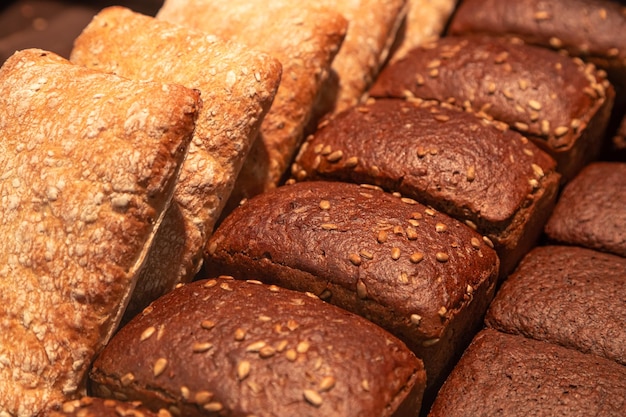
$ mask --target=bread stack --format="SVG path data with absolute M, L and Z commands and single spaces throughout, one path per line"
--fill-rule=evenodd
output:
M 626 161 L 620 146 L 626 111 L 626 46 L 619 30 L 626 27 L 626 8 L 613 0 L 540 1 L 491 1 L 327 0 L 313 4 L 251 1 L 167 0 L 148 10 L 121 6 L 96 8 L 59 54 L 18 40 L 0 70 L 1 147 L 0 270 L 0 416 L 86 415 L 231 416 L 287 416 L 626 415 L 626 262 Z M 5 13 L 35 14 L 19 2 Z

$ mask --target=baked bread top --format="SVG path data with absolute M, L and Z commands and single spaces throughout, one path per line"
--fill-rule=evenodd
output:
M 31 49 L 15 53 L 0 69 L 0 154 L 1 178 L 0 234 L 5 237 L 0 243 L 0 347 L 0 381 L 0 409 L 17 416 L 34 416 L 44 408 L 78 395 L 85 390 L 85 376 L 92 359 L 115 330 L 131 294 L 140 268 L 171 198 L 180 166 L 186 154 L 200 102 L 199 93 L 181 86 L 133 81 L 87 69 L 46 51 Z

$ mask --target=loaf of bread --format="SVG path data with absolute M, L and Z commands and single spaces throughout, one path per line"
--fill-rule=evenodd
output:
M 283 66 L 283 76 L 271 108 L 261 126 L 260 135 L 251 150 L 237 180 L 226 210 L 231 211 L 241 200 L 275 187 L 281 180 L 303 138 L 303 132 L 312 115 L 314 104 L 325 80 L 329 77 L 332 63 L 346 35 L 348 22 L 338 11 L 316 4 L 305 2 L 294 3 L 290 0 L 167 0 L 157 14 L 157 18 L 175 23 L 208 33 L 261 50 L 277 58 Z
M 621 93 L 626 93 L 626 19 L 626 7 L 616 1 L 606 0 L 553 0 L 549 2 L 538 0 L 511 0 L 504 2 L 496 0 L 463 0 L 459 6 L 450 24 L 449 33 L 454 34 L 479 33 L 497 36 L 516 36 L 530 43 L 553 49 L 563 49 L 573 56 L 579 56 L 586 60 L 594 63 L 599 67 L 607 70 L 609 77 Z
M 106 399 L 95 397 L 84 397 L 80 399 L 68 401 L 62 405 L 60 410 L 51 410 L 44 413 L 44 417 L 173 417 L 169 411 L 162 409 L 158 412 L 154 412 L 142 406 L 140 402 L 125 402 L 112 399 Z
M 626 367 L 604 358 L 582 353 L 553 344 L 504 333 L 491 329 L 487 329 L 478 334 L 443 386 L 428 416 L 433 417 L 492 416 L 512 417 L 541 416 L 596 416 L 617 417 L 626 415 Z
M 117 333 L 95 362 L 90 375 L 95 394 L 106 397 L 122 397 L 140 401 L 153 410 L 166 409 L 176 416 L 310 416 L 348 417 L 353 416 L 417 416 L 425 383 L 423 365 L 401 341 L 365 319 L 325 303 L 313 296 L 255 282 L 218 278 L 195 281 L 178 288 L 156 301 Z
M 322 125 L 314 135 L 309 136 L 300 151 L 292 168 L 292 174 L 298 180 L 326 179 L 378 185 L 388 191 L 397 192 L 428 205 L 470 225 L 492 242 L 500 260 L 500 276 L 509 274 L 521 258 L 535 245 L 556 202 L 560 175 L 556 173 L 554 160 L 522 135 L 498 124 L 489 123 L 473 114 L 431 101 L 392 99 L 379 99 L 343 112 Z
M 397 61 L 382 71 L 370 94 L 375 98 L 412 96 L 424 99 L 433 99 L 454 105 L 506 123 L 529 138 L 555 158 L 564 183 L 568 181 L 587 163 L 597 157 L 600 151 L 613 103 L 614 94 L 612 86 L 592 64 L 586 64 L 578 58 L 570 58 L 544 48 L 523 44 L 518 41 L 480 36 L 443 37 L 438 41 L 412 50 L 404 59 Z
M 233 211 L 217 229 L 209 242 L 205 259 L 207 271 L 226 274 L 241 279 L 254 278 L 264 282 L 318 295 L 322 299 L 370 319 L 403 340 L 424 362 L 428 378 L 428 392 L 432 393 L 481 324 L 484 312 L 493 295 L 499 263 L 496 253 L 483 241 L 482 236 L 464 224 L 413 200 L 386 193 L 376 187 L 339 182 L 312 181 L 287 185 L 255 197 Z
M 53 53 L 36 49 L 18 51 L 0 68 L 0 178 L 0 233 L 3 237 L 0 250 L 0 414 L 23 417 L 37 415 L 47 407 L 53 407 L 84 393 L 87 370 L 93 358 L 115 331 L 131 295 L 141 267 L 173 194 L 174 186 L 192 135 L 198 110 L 201 104 L 198 92 L 180 86 L 153 82 L 137 82 L 75 65 Z
M 585 167 L 574 180 L 565 186 L 554 210 L 545 228 L 545 233 L 552 241 L 561 243 L 586 247 L 626 257 L 626 181 L 626 163 L 614 162 L 594 162 Z
M 457 5 L 458 0 L 408 0 L 408 10 L 405 18 L 397 34 L 394 46 L 392 48 L 390 59 L 391 62 L 402 58 L 412 49 L 416 47 L 436 40 L 443 35 L 446 25 Z
M 626 258 L 573 246 L 538 246 L 525 257 L 516 271 L 506 280 L 498 291 L 486 315 L 486 324 L 501 331 L 558 344 L 587 353 L 596 354 L 626 365 L 626 304 L 624 300 L 626 293 Z
M 266 54 L 257 52 L 244 45 L 221 41 L 212 36 L 137 13 L 126 8 L 113 6 L 98 13 L 75 41 L 70 60 L 80 65 L 134 79 L 177 83 L 200 91 L 204 105 L 199 113 L 193 138 L 176 187 L 174 202 L 167 213 L 137 284 L 138 288 L 129 306 L 128 317 L 138 313 L 152 301 L 175 287 L 178 283 L 190 281 L 200 269 L 203 249 L 232 191 L 244 160 L 258 132 L 259 127 L 274 98 L 281 76 L 281 64 Z

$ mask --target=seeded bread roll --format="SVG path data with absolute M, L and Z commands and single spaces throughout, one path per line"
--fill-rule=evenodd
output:
M 553 241 L 590 248 L 626 257 L 626 189 L 626 163 L 612 162 L 595 162 L 586 166 L 584 170 L 565 187 L 545 228 L 546 235 Z
M 626 258 L 574 246 L 542 246 L 536 248 L 525 257 L 520 266 L 502 285 L 489 308 L 486 318 L 487 325 L 502 331 L 562 345 L 586 353 L 596 354 L 626 365 L 626 303 L 624 299 L 626 292 Z
M 500 276 L 506 276 L 537 241 L 556 201 L 560 175 L 555 172 L 556 165 L 553 159 L 520 134 L 507 128 L 504 124 L 492 124 L 472 114 L 434 102 L 407 101 L 399 99 L 379 99 L 344 112 L 321 126 L 318 131 L 307 139 L 292 168 L 292 174 L 299 180 L 329 179 L 350 182 L 375 184 L 389 191 L 395 191 L 433 207 L 470 225 L 492 242 L 500 260 Z
M 593 416 L 618 417 L 626 415 L 626 367 L 604 358 L 583 353 L 550 343 L 529 339 L 516 335 L 510 335 L 491 329 L 486 329 L 477 335 L 442 388 L 428 416 L 433 417 L 490 416 L 514 417 L 539 416 L 545 417 L 562 416 L 580 417 Z
M 423 365 L 400 340 L 362 318 L 323 302 L 313 296 L 255 282 L 219 278 L 198 281 L 182 286 L 156 301 L 118 333 L 95 362 L 91 374 L 94 391 L 103 397 L 122 396 L 141 401 L 150 409 L 166 408 L 174 415 L 191 417 L 213 415 L 274 417 L 283 416 L 416 416 L 426 380 Z
M 75 65 L 53 53 L 37 49 L 18 51 L 0 68 L 0 178 L 0 220 L 0 310 L 0 415 L 25 417 L 36 416 L 44 410 L 85 394 L 88 366 L 117 329 L 157 230 L 170 203 L 180 168 L 186 155 L 201 103 L 199 93 L 179 85 L 134 81 Z
M 454 105 L 506 123 L 529 138 L 555 158 L 563 182 L 572 178 L 584 165 L 598 156 L 613 104 L 614 93 L 611 85 L 592 64 L 585 65 L 581 59 L 566 57 L 545 48 L 523 44 L 518 41 L 478 36 L 443 37 L 438 41 L 412 50 L 407 57 L 385 68 L 369 93 L 374 98 L 413 96 L 424 99 L 433 99 Z
M 44 415 L 46 417 L 172 417 L 171 413 L 163 409 L 158 412 L 154 412 L 142 406 L 141 402 L 125 402 L 112 399 L 107 399 L 92 397 L 84 397 L 79 400 L 73 400 L 64 403 L 60 410 L 47 411 Z
M 400 338 L 423 360 L 427 373 L 429 390 L 431 394 L 482 322 L 482 317 L 492 296 L 497 276 L 499 263 L 495 251 L 482 241 L 482 237 L 467 226 L 411 199 L 391 195 L 375 187 L 338 182 L 313 181 L 284 186 L 256 197 L 236 209 L 218 228 L 209 243 L 206 256 L 207 272 L 228 274 L 238 278 L 254 277 L 265 282 L 312 293 L 329 302 L 366 317 Z
M 496 0 L 463 0 L 459 6 L 450 24 L 449 34 L 481 33 L 497 36 L 517 36 L 529 43 L 556 49 L 565 49 L 573 56 L 579 56 L 608 71 L 609 77 L 614 84 L 620 86 L 619 90 L 625 93 L 626 77 L 626 7 L 615 1 L 605 0 L 553 0 L 549 2 L 538 0 L 516 0 L 504 2 Z

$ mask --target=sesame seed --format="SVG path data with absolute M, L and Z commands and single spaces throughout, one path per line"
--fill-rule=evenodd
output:
M 514 125 L 515 128 L 520 131 L 524 132 L 528 131 L 529 127 L 528 124 L 521 122 L 515 122 Z
M 391 256 L 393 260 L 397 260 L 400 258 L 401 254 L 401 250 L 397 247 L 393 247 L 391 251 Z
M 287 321 L 287 327 L 290 331 L 294 331 L 295 330 L 299 327 L 299 325 L 295 320 L 291 320 L 291 319 Z
M 472 165 L 467 168 L 466 177 L 467 181 L 470 182 L 474 181 L 475 177 L 475 167 L 476 166 Z
M 313 390 L 307 389 L 303 391 L 303 393 L 304 399 L 310 404 L 316 407 L 322 406 L 323 400 L 320 394 Z
M 233 291 L 233 290 L 228 283 L 224 282 L 223 281 L 220 285 L 220 288 L 225 291 Z
M 339 229 L 337 228 L 339 227 L 335 224 L 329 223 L 325 223 L 321 225 L 321 229 L 331 231 Z
M 372 260 L 374 256 L 373 253 L 364 249 L 362 249 L 361 251 L 360 249 L 359 255 L 363 258 L 368 260 Z
M 388 237 L 388 233 L 384 230 L 380 230 L 378 233 L 377 238 L 377 242 L 380 243 L 384 243 L 387 241 Z
M 520 79 L 519 81 L 518 79 L 518 85 L 521 90 L 524 91 L 529 87 L 530 83 L 528 80 L 524 79 Z
M 504 63 L 507 59 L 509 55 L 509 53 L 505 51 L 500 53 L 495 57 L 494 61 L 496 64 L 500 64 Z
M 266 346 L 266 342 L 262 341 L 258 341 L 252 343 L 246 347 L 246 351 L 249 352 L 257 352 L 262 348 Z
M 239 381 L 243 380 L 249 376 L 251 369 L 251 365 L 249 361 L 244 360 L 240 362 L 239 363 L 237 367 L 237 374 Z
M 450 117 L 446 115 L 443 115 L 439 114 L 434 116 L 434 119 L 441 122 L 445 122 L 450 120 Z
M 336 379 L 334 377 L 330 376 L 325 376 L 320 383 L 319 388 L 320 391 L 323 392 L 329 391 L 334 387 L 336 383 Z
M 441 252 L 437 252 L 436 255 L 437 262 L 438 261 L 444 263 L 448 261 L 449 259 L 449 255 L 445 253 Z
M 422 317 L 420 315 L 416 314 L 412 314 L 410 317 L 410 319 L 411 323 L 415 325 L 419 325 L 421 321 Z
M 480 240 L 475 237 L 472 237 L 470 241 L 470 242 L 473 247 L 477 249 L 481 247 L 481 245 Z
M 325 156 L 329 155 L 332 151 L 332 149 L 330 145 L 324 145 L 322 149 L 320 153 L 321 153 L 321 155 Z
M 296 347 L 297 354 L 298 353 L 305 353 L 309 350 L 310 346 L 310 344 L 306 341 L 302 341 L 301 343 L 300 341 Z
M 603 8 L 601 8 L 598 12 L 600 17 L 602 20 L 606 20 L 607 16 L 607 10 Z
M 474 230 L 477 230 L 477 225 L 472 221 L 468 219 L 466 221 L 465 219 L 465 224 L 469 227 Z
M 485 243 L 491 248 L 494 248 L 494 245 L 492 241 L 489 237 L 485 236 L 482 237 L 482 238 Z
M 243 341 L 246 335 L 246 331 L 240 328 L 237 328 L 235 331 L 234 337 L 236 341 Z
M 489 94 L 491 94 L 495 93 L 496 89 L 496 84 L 494 82 L 490 82 L 488 85 L 488 89 L 487 90 Z
M 135 379 L 135 378 L 134 374 L 129 372 L 121 377 L 120 381 L 122 386 L 125 387 L 129 386 Z
M 439 72 L 438 68 L 434 68 L 430 70 L 429 73 L 428 73 L 431 78 L 435 78 L 438 77 L 439 73 Z
M 276 354 L 276 350 L 273 347 L 269 346 L 265 346 L 259 350 L 259 356 L 264 359 L 269 358 L 275 355 Z
M 361 257 L 356 253 L 351 253 L 348 258 L 351 263 L 355 266 L 360 266 L 362 262 Z
M 556 49 L 562 48 L 563 44 L 562 40 L 556 37 L 551 37 L 549 40 L 549 42 L 550 46 Z
M 441 233 L 447 231 L 447 227 L 445 224 L 441 223 L 437 223 L 435 227 L 436 232 Z
M 441 340 L 438 338 L 434 338 L 432 339 L 428 339 L 422 342 L 422 346 L 425 347 L 430 347 L 438 343 Z
M 421 74 L 417 73 L 415 79 L 416 77 L 416 83 L 419 87 L 420 86 L 424 85 L 425 81 L 424 77 Z
M 330 153 L 326 158 L 328 162 L 337 162 L 343 158 L 343 153 L 341 150 L 337 150 L 337 151 Z
M 352 156 L 346 160 L 344 166 L 348 168 L 353 168 L 357 166 L 359 161 L 358 157 L 354 156 Z
M 143 331 L 140 336 L 140 341 L 144 341 L 151 337 L 156 331 L 156 329 L 154 326 L 150 326 Z
M 195 394 L 194 398 L 196 402 L 200 405 L 204 405 L 210 402 L 212 399 L 214 395 L 212 392 L 208 391 L 200 391 Z
M 563 136 L 568 133 L 569 129 L 567 126 L 558 126 L 554 131 L 554 135 L 557 137 L 559 137 Z
M 532 178 L 533 179 L 529 179 L 529 183 L 531 186 L 533 190 L 535 190 L 539 188 L 539 183 L 536 179 Z
M 393 227 L 393 233 L 396 235 L 402 236 L 404 234 L 404 230 L 402 226 L 398 225 L 397 225 Z
M 548 135 L 550 132 L 550 122 L 547 120 L 542 120 L 540 123 L 541 133 L 545 135 Z
M 367 293 L 367 288 L 363 281 L 359 280 L 358 280 L 356 285 L 356 289 L 357 295 L 360 299 L 364 299 L 367 298 L 368 292 Z
M 154 377 L 157 377 L 161 375 L 164 371 L 167 366 L 168 362 L 167 359 L 163 358 L 158 358 L 153 367 L 153 373 Z
M 436 211 L 430 208 L 427 208 L 424 210 L 425 214 L 426 214 L 432 217 L 434 217 L 436 215 Z
M 323 210 L 327 210 L 330 209 L 331 206 L 329 201 L 327 200 L 321 200 L 319 204 L 319 208 Z
M 619 54 L 619 49 L 617 48 L 610 48 L 607 52 L 607 54 L 608 56 L 613 58 L 618 56 Z
M 297 358 L 297 353 L 294 349 L 290 349 L 285 352 L 286 359 L 287 358 L 289 361 L 294 362 Z
M 445 306 L 441 306 L 441 307 L 438 311 L 438 315 L 443 318 L 444 318 L 447 312 L 447 308 Z
M 189 400 L 190 396 L 190 392 L 189 388 L 185 386 L 181 386 L 180 390 L 181 394 L 181 395 L 185 400 Z
M 407 273 L 403 271 L 400 274 L 399 278 L 399 282 L 402 284 L 408 284 L 409 282 L 409 278 Z
M 316 154 L 320 154 L 322 152 L 324 145 L 320 143 L 317 143 L 313 149 L 313 152 Z
M 575 118 L 571 121 L 570 125 L 573 130 L 577 131 L 580 127 L 582 125 L 582 121 L 580 119 L 576 118 Z
M 551 18 L 550 14 L 546 11 L 538 11 L 534 13 L 533 18 L 538 21 L 547 20 Z
M 411 240 L 415 240 L 418 238 L 418 234 L 415 228 L 410 226 L 406 228 L 406 231 L 407 239 L 413 241 Z M 410 221 L 413 226 L 416 226 L 415 223 L 419 224 L 416 220 L 412 220 L 412 218 Z
M 412 254 L 411 253 L 410 260 L 413 263 L 418 263 L 422 261 L 424 257 L 423 253 L 419 252 L 416 252 Z
M 535 100 L 529 100 L 528 104 L 530 108 L 534 109 L 532 110 L 537 110 L 537 111 L 542 109 L 542 107 L 541 103 Z
M 219 402 L 211 402 L 203 406 L 203 409 L 210 412 L 218 412 L 223 410 L 223 405 Z
M 472 294 L 474 290 L 472 286 L 469 283 L 466 288 L 467 295 L 468 294 Z
M 367 379 L 363 379 L 361 382 L 361 386 L 365 392 L 366 391 L 369 392 L 370 390 L 370 385 L 368 380 Z
M 213 347 L 213 344 L 208 342 L 197 342 L 192 345 L 192 351 L 195 353 L 203 353 L 209 350 Z
M 539 178 L 541 178 L 545 176 L 543 169 L 538 165 L 533 163 L 531 166 L 535 175 Z

